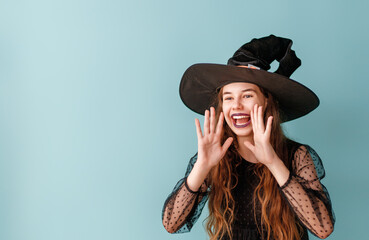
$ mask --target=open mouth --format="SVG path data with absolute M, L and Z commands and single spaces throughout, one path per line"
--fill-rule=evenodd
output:
M 238 128 L 242 128 L 248 126 L 251 122 L 250 115 L 242 113 L 235 113 L 237 114 L 232 114 L 231 116 L 234 127 Z

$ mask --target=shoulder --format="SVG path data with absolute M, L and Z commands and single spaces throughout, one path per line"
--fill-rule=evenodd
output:
M 319 157 L 315 150 L 307 144 L 300 143 L 292 140 L 291 139 L 287 139 L 287 146 L 288 150 L 291 155 L 301 154 L 302 153 L 311 155 L 312 157 L 315 156 Z
M 296 150 L 300 147 L 305 145 L 298 142 L 294 141 L 290 139 L 287 139 L 286 144 L 287 142 L 287 146 L 289 153 L 293 153 L 292 154 L 296 152 Z
M 317 174 L 320 179 L 324 178 L 325 174 L 325 170 L 321 159 L 317 152 L 310 146 L 308 144 L 304 144 L 293 141 L 289 139 L 287 145 L 289 150 L 291 162 L 292 162 L 292 168 L 296 170 L 302 167 L 313 166 L 314 166 L 315 169 Z

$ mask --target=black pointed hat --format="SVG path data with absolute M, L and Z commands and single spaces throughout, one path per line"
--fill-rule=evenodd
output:
M 301 65 L 301 61 L 291 49 L 292 44 L 292 40 L 271 35 L 266 37 L 254 39 L 240 47 L 228 61 L 228 65 L 200 63 L 192 65 L 185 71 L 180 84 L 180 95 L 182 100 L 187 107 L 199 114 L 203 114 L 206 109 L 210 108 L 214 98 L 221 87 L 230 83 L 237 82 L 246 82 L 255 84 L 269 91 L 275 98 L 278 102 L 283 117 L 282 122 L 289 121 L 304 116 L 319 106 L 319 100 L 315 93 L 305 86 L 289 78 L 294 71 Z M 270 65 L 275 59 L 279 62 L 279 68 L 274 72 L 268 72 Z M 241 65 L 246 67 L 236 67 Z

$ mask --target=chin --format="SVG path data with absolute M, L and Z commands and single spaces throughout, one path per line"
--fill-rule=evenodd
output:
M 244 128 L 246 129 L 233 128 L 235 127 L 231 128 L 234 134 L 235 134 L 239 137 L 244 137 L 251 136 L 253 133 L 252 129 L 248 129 Z

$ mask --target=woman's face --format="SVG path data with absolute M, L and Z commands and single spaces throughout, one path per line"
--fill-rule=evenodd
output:
M 223 87 L 222 102 L 222 107 L 225 119 L 228 125 L 236 135 L 240 137 L 245 136 L 249 136 L 253 135 L 251 122 L 250 113 L 256 103 L 257 104 L 262 107 L 264 112 L 267 104 L 267 99 L 266 99 L 258 86 L 254 84 L 240 82 L 242 83 L 231 83 Z

